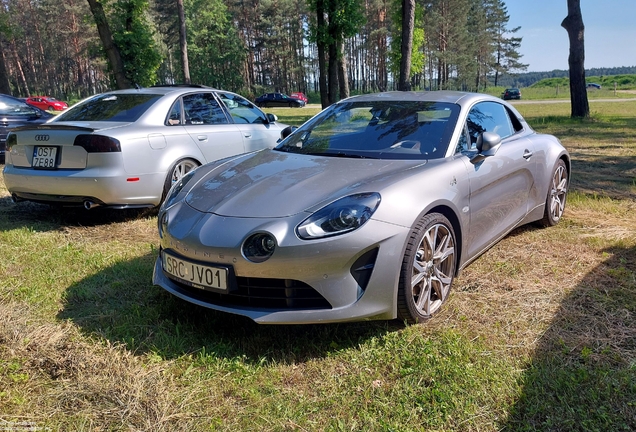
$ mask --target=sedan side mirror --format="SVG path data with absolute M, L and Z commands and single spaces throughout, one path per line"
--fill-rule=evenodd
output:
M 489 132 L 484 132 L 477 137 L 476 147 L 479 153 L 471 159 L 471 162 L 475 164 L 483 160 L 487 157 L 494 156 L 501 145 L 501 137 L 497 133 Z
M 277 121 L 278 119 L 279 118 L 275 115 L 270 113 L 267 113 L 266 115 L 268 123 L 273 123 Z

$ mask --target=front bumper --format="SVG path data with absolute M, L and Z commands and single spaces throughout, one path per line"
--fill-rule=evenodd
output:
M 320 323 L 395 318 L 397 314 L 396 303 L 398 282 L 404 246 L 411 228 L 371 220 L 354 232 L 330 238 L 308 241 L 300 240 L 295 233 L 295 228 L 308 214 L 274 219 L 248 218 L 231 218 L 198 212 L 181 202 L 168 211 L 168 222 L 162 227 L 162 214 L 159 215 L 161 239 L 161 249 L 186 260 L 230 267 L 232 276 L 236 278 L 241 286 L 235 296 L 204 292 L 197 288 L 191 288 L 172 279 L 163 271 L 161 254 L 155 263 L 153 282 L 175 295 L 194 304 L 217 310 L 246 316 L 259 323 L 283 324 L 300 323 Z M 242 242 L 254 232 L 269 232 L 276 238 L 277 246 L 273 255 L 266 262 L 254 263 L 244 258 L 241 251 Z M 272 303 L 252 287 L 259 284 L 279 286 L 278 293 L 290 293 L 288 298 L 277 298 L 277 303 Z M 355 273 L 363 267 L 369 271 L 364 278 L 357 277 Z M 302 300 L 308 297 L 312 301 L 297 301 Z

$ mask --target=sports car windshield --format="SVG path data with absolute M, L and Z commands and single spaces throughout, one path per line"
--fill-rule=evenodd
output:
M 302 126 L 278 145 L 275 150 L 296 153 L 340 157 L 387 159 L 435 159 L 444 157 L 459 115 L 460 108 L 457 104 L 434 102 L 402 101 L 382 101 L 364 102 L 345 102 L 334 105 Z
M 74 107 L 57 117 L 55 121 L 101 121 L 124 122 L 134 122 L 157 100 L 162 96 L 158 94 L 103 94 L 88 100 Z

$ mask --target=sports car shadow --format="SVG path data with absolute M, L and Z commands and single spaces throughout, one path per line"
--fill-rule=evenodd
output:
M 617 248 L 606 249 L 602 255 L 610 257 L 586 276 L 561 304 L 559 312 L 544 335 L 532 360 L 522 378 L 524 385 L 522 395 L 515 405 L 504 429 L 511 431 L 603 431 L 636 430 L 636 335 L 636 248 Z
M 137 353 L 152 352 L 166 359 L 176 358 L 185 354 L 202 351 L 223 358 L 233 358 L 240 357 L 255 363 L 264 359 L 285 362 L 295 362 L 322 357 L 331 352 L 357 345 L 369 338 L 376 337 L 403 327 L 399 322 L 369 322 L 325 325 L 279 326 L 261 326 L 246 318 L 230 314 L 218 312 L 193 305 L 172 296 L 159 287 L 152 285 L 151 276 L 156 254 L 151 253 L 139 258 L 118 263 L 69 287 L 64 308 L 57 316 L 61 319 L 70 319 L 87 333 L 118 343 L 123 343 L 128 349 Z

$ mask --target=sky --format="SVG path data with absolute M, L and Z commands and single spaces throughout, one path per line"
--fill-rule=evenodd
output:
M 504 0 L 510 17 L 508 28 L 522 27 L 515 35 L 523 37 L 520 52 L 523 56 L 521 62 L 529 65 L 527 71 L 532 72 L 550 71 L 556 69 L 568 70 L 569 39 L 566 30 L 561 27 L 561 22 L 567 15 L 567 0 Z M 584 35 L 585 49 L 585 69 L 607 67 L 636 66 L 636 0 L 580 0 L 585 31 Z

